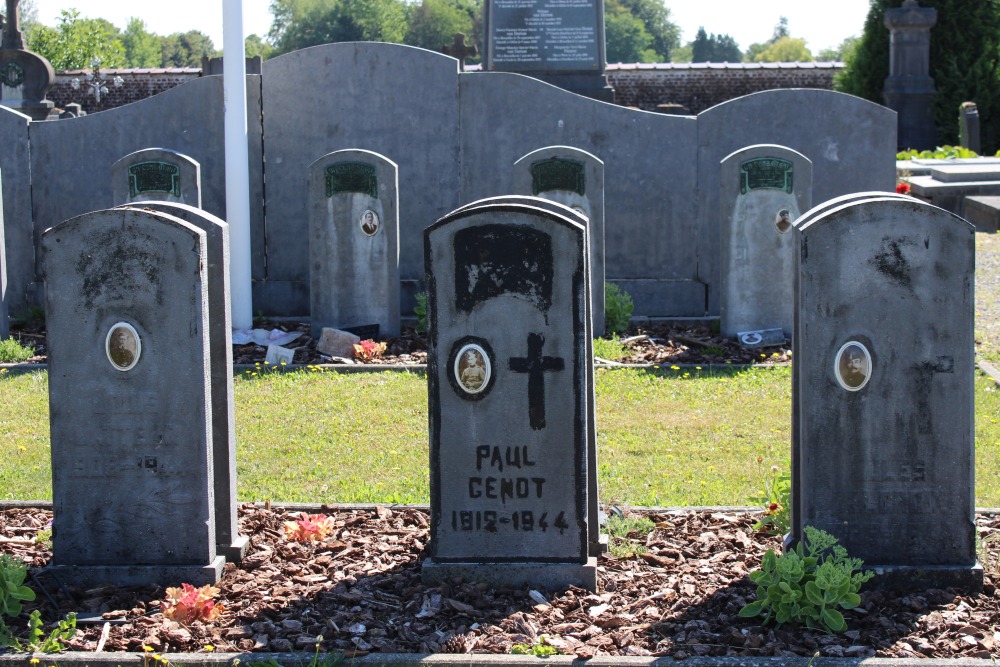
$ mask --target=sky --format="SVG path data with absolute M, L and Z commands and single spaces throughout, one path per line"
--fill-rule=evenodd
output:
M 788 19 L 789 32 L 794 37 L 806 39 L 807 45 L 814 54 L 825 48 L 837 47 L 848 36 L 860 36 L 870 0 L 838 0 L 835 4 L 816 0 L 665 0 L 673 21 L 681 28 L 683 44 L 693 40 L 699 27 L 703 26 L 708 33 L 730 34 L 744 51 L 750 44 L 768 40 L 782 15 Z M 33 0 L 42 24 L 55 26 L 62 9 L 76 8 L 85 18 L 105 18 L 124 30 L 130 17 L 137 16 L 145 21 L 149 31 L 161 35 L 197 29 L 211 37 L 217 49 L 223 46 L 223 0 L 186 0 L 127 2 L 120 0 Z M 270 0 L 243 0 L 244 34 L 266 35 L 271 25 Z

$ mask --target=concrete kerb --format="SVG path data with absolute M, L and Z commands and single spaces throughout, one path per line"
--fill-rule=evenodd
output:
M 544 658 L 521 655 L 465 654 L 374 654 L 346 659 L 341 663 L 344 667 L 537 667 L 544 665 L 551 667 L 695 667 L 995 667 L 995 661 L 987 659 L 973 659 L 867 658 L 861 659 L 794 657 L 692 657 L 681 659 L 670 657 L 633 657 L 599 656 L 586 660 L 571 656 L 555 656 Z M 312 665 L 315 652 L 292 653 L 187 653 L 161 654 L 161 658 L 175 667 L 224 667 L 233 665 L 276 664 L 288 667 L 306 667 Z M 131 665 L 145 665 L 151 658 L 140 653 L 91 653 L 69 652 L 58 654 L 14 654 L 0 655 L 0 667 L 34 667 L 30 660 L 37 658 L 43 667 L 125 667 Z

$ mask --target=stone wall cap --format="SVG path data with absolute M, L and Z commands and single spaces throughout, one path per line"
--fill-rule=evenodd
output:
M 846 66 L 844 62 L 836 61 L 813 61 L 809 62 L 755 63 L 731 63 L 727 62 L 719 63 L 710 62 L 702 63 L 609 63 L 606 68 L 607 72 L 616 71 L 675 70 L 703 70 L 712 69 L 745 70 L 774 69 L 784 70 L 807 69 L 842 69 Z

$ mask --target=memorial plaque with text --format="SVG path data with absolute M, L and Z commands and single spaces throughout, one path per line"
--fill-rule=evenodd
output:
M 521 72 L 603 71 L 604 49 L 603 0 L 489 0 L 487 4 L 487 42 L 486 65 L 489 70 Z
M 431 473 L 431 558 L 424 568 L 425 577 L 442 578 L 459 575 L 500 584 L 577 585 L 591 587 L 596 583 L 588 541 L 588 431 L 590 412 L 588 373 L 590 328 L 587 295 L 588 272 L 585 228 L 568 217 L 531 205 L 493 204 L 459 210 L 425 231 L 428 282 Z

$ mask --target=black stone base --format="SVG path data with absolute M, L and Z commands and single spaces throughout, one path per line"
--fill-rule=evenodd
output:
M 205 565 L 192 564 L 188 565 L 98 566 L 51 565 L 43 569 L 45 573 L 53 575 L 63 584 L 85 588 L 90 588 L 107 584 L 118 586 L 143 586 L 147 585 L 168 586 L 177 586 L 181 583 L 188 583 L 196 587 L 208 584 L 215 584 L 220 580 L 225 560 L 222 556 L 216 556 L 212 562 Z
M 929 589 L 958 589 L 970 595 L 983 592 L 984 571 L 981 565 L 977 563 L 970 566 L 870 566 L 866 563 L 863 569 L 874 571 L 875 577 L 866 584 L 864 588 L 871 588 L 901 592 L 921 591 Z

